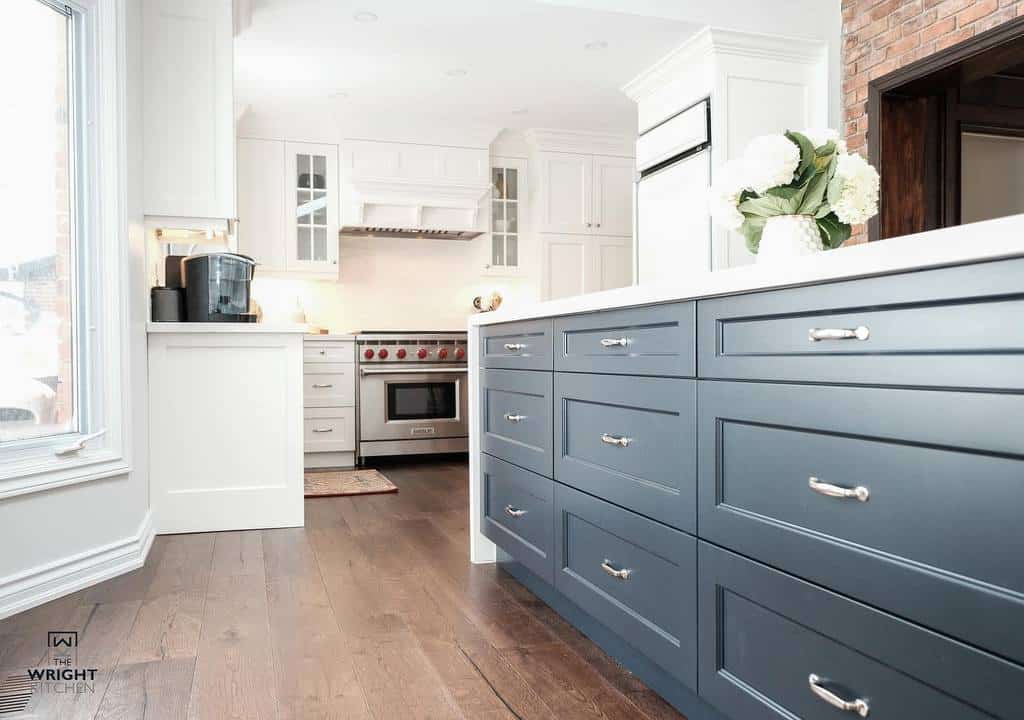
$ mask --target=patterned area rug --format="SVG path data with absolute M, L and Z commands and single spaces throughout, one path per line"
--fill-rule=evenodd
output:
M 385 476 L 375 469 L 356 469 L 354 470 L 337 470 L 306 472 L 304 477 L 305 497 L 334 496 L 387 493 L 397 492 L 398 488 Z

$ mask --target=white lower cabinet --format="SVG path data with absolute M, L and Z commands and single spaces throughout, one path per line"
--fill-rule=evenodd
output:
M 541 237 L 542 251 L 542 289 L 543 299 L 554 299 L 616 288 L 631 285 L 633 278 L 633 246 L 632 237 L 542 233 Z
M 306 469 L 353 466 L 355 462 L 356 424 L 356 369 L 354 353 L 354 339 L 350 337 L 310 336 L 305 341 L 303 351 L 303 436 L 305 465 Z

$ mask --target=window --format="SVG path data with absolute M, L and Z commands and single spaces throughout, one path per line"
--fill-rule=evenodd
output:
M 495 165 L 492 169 L 492 216 L 491 251 L 488 263 L 488 268 L 496 271 L 517 269 L 520 264 L 520 244 L 523 186 L 525 164 L 520 161 L 496 159 Z
M 9 443 L 77 432 L 80 428 L 80 395 L 78 351 L 77 293 L 78 279 L 76 252 L 78 224 L 76 213 L 73 70 L 73 14 L 62 6 L 55 7 L 38 0 L 14 0 L 4 6 L 0 34 L 0 62 L 12 72 L 4 73 L 2 93 L 7 101 L 0 115 L 0 141 L 4 146 L 0 168 L 0 215 L 6 223 L 0 248 L 0 446 Z

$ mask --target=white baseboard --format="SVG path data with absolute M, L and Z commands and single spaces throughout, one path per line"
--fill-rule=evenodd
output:
M 136 535 L 10 576 L 0 578 L 0 619 L 7 617 L 95 584 L 141 567 L 146 560 L 155 535 L 151 513 L 148 509 Z

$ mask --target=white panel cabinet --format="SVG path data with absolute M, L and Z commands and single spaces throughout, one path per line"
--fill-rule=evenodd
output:
M 285 178 L 285 143 L 281 141 L 243 138 L 238 139 L 238 215 L 240 219 L 237 232 L 239 251 L 256 259 L 258 263 L 257 275 L 269 272 L 287 272 L 287 256 L 284 238 L 286 197 Z
M 542 237 L 543 267 L 542 295 L 544 299 L 554 299 L 631 285 L 633 276 L 633 247 L 631 237 L 544 233 Z
M 632 158 L 556 152 L 540 153 L 540 232 L 618 235 L 632 235 L 632 210 L 634 163 Z
M 284 232 L 286 265 L 289 272 L 338 277 L 339 239 L 337 146 L 287 142 L 284 144 L 286 187 L 286 218 Z
M 306 469 L 346 466 L 355 464 L 356 374 L 354 338 L 343 336 L 307 336 L 304 343 L 303 360 L 304 453 Z
M 235 217 L 235 159 L 233 89 L 233 25 L 231 0 L 143 0 L 144 94 L 145 166 L 144 213 L 148 216 L 222 220 Z
M 634 158 L 625 158 L 605 156 L 593 156 L 593 171 L 592 232 L 599 235 L 628 236 L 633 235 L 633 203 L 635 168 Z

